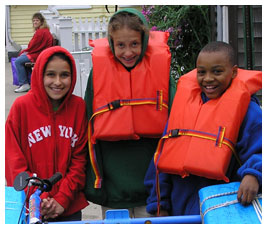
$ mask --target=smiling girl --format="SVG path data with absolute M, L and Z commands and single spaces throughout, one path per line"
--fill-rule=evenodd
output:
M 43 51 L 37 59 L 32 75 L 32 88 L 27 94 L 17 98 L 12 106 L 6 122 L 5 132 L 6 136 L 5 163 L 5 174 L 8 186 L 12 186 L 16 175 L 25 171 L 31 176 L 35 172 L 39 178 L 50 178 L 54 173 L 59 172 L 63 175 L 63 179 L 54 186 L 51 192 L 42 194 L 41 212 L 44 219 L 60 221 L 69 220 L 81 220 L 81 210 L 88 205 L 84 193 L 82 192 L 85 182 L 85 175 L 87 132 L 86 108 L 83 99 L 72 94 L 76 81 L 76 72 L 75 61 L 69 52 L 62 47 L 54 46 Z
M 85 192 L 89 201 L 102 205 L 102 215 L 105 219 L 105 211 L 109 209 L 124 208 L 128 209 L 131 217 L 142 217 L 149 216 L 145 207 L 147 196 L 147 192 L 144 186 L 144 177 L 149 163 L 153 156 L 158 140 L 162 133 L 168 116 L 168 107 L 171 103 L 175 91 L 174 82 L 170 75 L 170 52 L 167 43 L 169 34 L 165 32 L 149 32 L 147 23 L 143 15 L 135 9 L 128 8 L 119 11 L 111 17 L 108 27 L 108 38 L 94 40 L 89 43 L 94 47 L 92 54 L 93 68 L 90 74 L 85 95 L 89 123 L 92 128 L 89 137 L 90 161 L 87 167 L 87 175 Z

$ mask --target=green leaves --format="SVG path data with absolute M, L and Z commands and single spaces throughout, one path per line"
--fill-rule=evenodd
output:
M 170 33 L 168 44 L 169 44 L 172 55 L 171 74 L 175 79 L 195 68 L 195 64 L 197 56 L 202 47 L 208 43 L 211 39 L 211 24 L 209 15 L 210 10 L 209 6 L 191 5 L 193 6 L 177 5 L 169 5 L 163 6 L 157 5 L 155 6 L 143 6 L 142 12 L 147 19 L 151 30 L 166 31 Z

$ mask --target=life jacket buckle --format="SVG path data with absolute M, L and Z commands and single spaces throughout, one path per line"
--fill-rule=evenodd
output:
M 121 107 L 120 100 L 116 100 L 112 101 L 112 102 L 108 104 L 109 109 L 112 110 L 116 109 L 120 107 Z
M 174 130 L 170 130 L 170 136 L 168 137 L 178 137 L 179 135 L 179 129 L 172 129 Z

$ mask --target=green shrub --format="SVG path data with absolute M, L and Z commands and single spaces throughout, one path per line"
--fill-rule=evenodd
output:
M 170 48 L 172 56 L 171 69 L 171 74 L 175 79 L 195 68 L 195 62 L 198 54 L 202 47 L 211 40 L 211 24 L 209 14 L 209 6 L 191 5 L 193 6 L 179 5 L 170 5 L 162 6 L 159 5 L 155 6 L 142 6 L 142 12 L 146 18 L 152 31 L 154 30 L 161 31 L 168 31 L 170 34 L 168 44 Z

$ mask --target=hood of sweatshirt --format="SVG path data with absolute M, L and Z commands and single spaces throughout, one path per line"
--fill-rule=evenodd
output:
M 44 85 L 43 79 L 44 69 L 48 60 L 53 54 L 58 53 L 64 53 L 71 61 L 71 67 L 72 71 L 71 78 L 71 86 L 68 92 L 57 111 L 61 110 L 63 108 L 70 97 L 71 96 L 75 86 L 76 80 L 76 67 L 74 59 L 70 53 L 70 52 L 65 49 L 62 47 L 58 46 L 54 46 L 46 49 L 43 51 L 41 53 L 38 57 L 34 66 L 31 78 L 31 89 L 29 93 L 34 95 L 34 97 L 39 108 L 46 113 L 50 113 L 53 112 L 52 104 L 45 90 Z
M 116 15 L 123 12 L 127 12 L 135 15 L 138 16 L 145 26 L 145 27 L 149 28 L 146 19 L 143 14 L 139 11 L 133 8 L 126 8 L 121 10 L 120 10 L 115 13 L 111 18 L 110 20 Z M 149 35 L 145 34 L 144 35 L 142 39 L 142 50 L 141 54 L 139 58 L 135 64 L 132 68 L 133 68 L 141 61 L 145 54 L 147 48 L 149 37 Z M 115 57 L 114 47 L 113 43 L 111 39 L 109 39 L 109 44 L 112 52 Z

